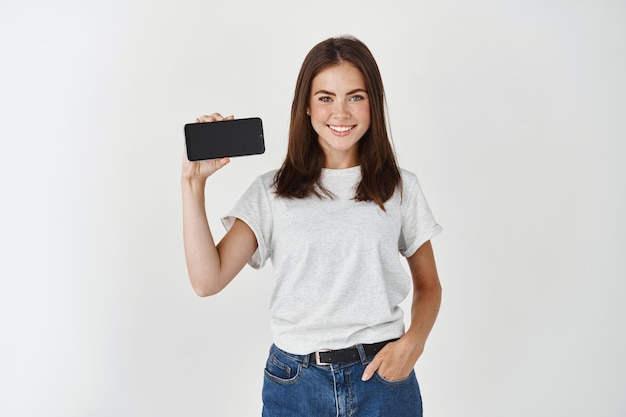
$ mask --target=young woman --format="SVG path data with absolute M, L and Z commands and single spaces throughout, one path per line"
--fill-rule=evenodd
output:
M 263 417 L 357 416 L 362 417 L 422 416 L 421 396 L 413 368 L 421 354 L 439 310 L 441 291 L 430 240 L 442 230 L 434 219 L 414 173 L 399 168 L 387 133 L 383 84 L 377 65 L 367 46 L 353 37 L 330 38 L 316 45 L 305 58 L 298 77 L 292 107 L 287 156 L 281 168 L 258 177 L 223 221 L 228 231 L 216 246 L 205 215 L 204 193 L 206 178 L 229 162 L 228 158 L 191 163 L 184 157 L 182 178 L 184 243 L 188 269 L 193 289 L 201 296 L 213 295 L 225 287 L 247 263 L 258 269 L 271 259 L 275 274 L 270 303 L 273 340 L 266 365 L 263 392 Z M 405 299 L 413 285 L 411 324 L 405 332 L 400 303 Z M 197 122 L 216 122 L 231 118 L 216 113 L 198 118 Z M 408 260 L 410 278 L 401 264 L 399 253 Z

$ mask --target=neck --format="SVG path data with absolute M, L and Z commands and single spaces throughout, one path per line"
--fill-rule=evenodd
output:
M 336 157 L 332 157 L 326 154 L 325 161 L 323 167 L 329 169 L 344 169 L 354 167 L 359 165 L 359 162 L 356 156 Z

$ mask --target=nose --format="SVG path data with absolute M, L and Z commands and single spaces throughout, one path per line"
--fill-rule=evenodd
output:
M 344 119 L 349 118 L 350 114 L 348 106 L 346 102 L 339 100 L 338 102 L 337 100 L 334 110 L 334 117 L 338 119 Z

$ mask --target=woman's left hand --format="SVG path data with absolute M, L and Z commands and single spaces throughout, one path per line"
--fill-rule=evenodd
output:
M 406 336 L 388 344 L 377 353 L 371 363 L 368 364 L 362 376 L 362 381 L 367 381 L 377 372 L 382 377 L 387 380 L 401 380 L 407 377 L 413 369 L 418 359 L 421 355 L 423 351 L 423 347 L 406 339 Z

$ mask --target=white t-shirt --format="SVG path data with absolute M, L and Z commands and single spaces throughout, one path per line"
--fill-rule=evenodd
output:
M 375 202 L 358 202 L 354 200 L 355 189 L 361 178 L 360 166 L 341 170 L 322 169 L 321 183 L 335 196 L 331 199 L 312 196 L 300 199 L 278 198 L 274 193 L 272 183 L 276 171 L 267 172 L 256 179 L 229 213 L 221 220 L 228 230 L 238 217 L 253 230 L 259 246 L 248 264 L 259 269 L 271 258 L 275 274 L 270 298 L 271 326 L 274 342 L 279 348 L 294 354 L 306 354 L 323 349 L 341 349 L 360 343 L 374 343 L 402 336 L 404 332 L 403 313 L 399 306 L 411 290 L 411 280 L 401 262 L 399 253 L 408 258 L 424 243 L 443 230 L 435 221 L 415 175 L 401 169 L 403 196 L 397 191 L 385 204 L 385 212 Z

